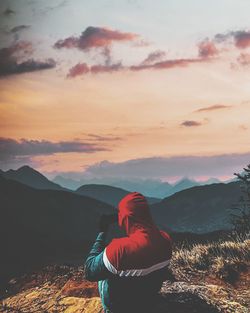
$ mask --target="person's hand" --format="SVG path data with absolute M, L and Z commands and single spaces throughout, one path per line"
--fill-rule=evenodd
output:
M 108 229 L 110 224 L 115 223 L 117 220 L 118 219 L 117 214 L 107 214 L 109 215 L 103 214 L 100 219 L 99 222 L 99 231 L 102 232 L 106 232 Z

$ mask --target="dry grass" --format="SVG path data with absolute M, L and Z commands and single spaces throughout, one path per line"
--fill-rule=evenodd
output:
M 234 239 L 229 239 L 225 241 L 214 242 L 206 244 L 197 244 L 193 245 L 188 248 L 178 248 L 174 253 L 171 264 L 173 271 L 183 275 L 187 273 L 198 271 L 202 271 L 213 274 L 217 277 L 226 282 L 233 284 L 237 281 L 241 273 L 246 271 L 250 265 L 250 234 L 241 237 L 236 236 Z

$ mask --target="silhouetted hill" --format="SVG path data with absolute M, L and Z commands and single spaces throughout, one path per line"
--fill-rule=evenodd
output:
M 229 215 L 230 215 L 229 209 L 231 209 L 233 205 L 237 204 L 240 196 L 240 187 L 238 182 L 233 182 L 235 183 L 223 184 L 223 183 L 192 187 L 192 188 L 178 192 L 171 196 L 164 199 L 160 202 L 151 206 L 153 216 L 159 225 L 168 228 L 170 228 L 175 231 L 184 231 L 201 233 L 210 232 L 216 230 L 228 228 L 230 227 Z
M 42 262 L 49 258 L 53 259 L 58 256 L 69 256 L 75 253 L 83 254 L 87 250 L 88 246 L 95 238 L 97 231 L 97 224 L 101 214 L 114 212 L 113 208 L 107 204 L 91 198 L 64 191 L 34 189 L 15 181 L 4 178 L 0 175 L 0 197 L 1 201 L 0 216 L 0 244 L 1 248 L 0 269 L 0 277 L 10 270 L 13 274 L 17 266 L 21 267 Z
M 68 189 L 64 188 L 57 184 L 49 180 L 43 175 L 39 172 L 32 168 L 26 165 L 25 165 L 16 170 L 11 169 L 5 172 L 3 170 L 0 174 L 5 178 L 14 180 L 29 186 L 38 189 L 42 189 L 61 190 L 66 190 Z
M 129 193 L 131 192 L 117 187 L 116 187 L 105 185 L 91 184 L 89 185 L 84 185 L 77 189 L 76 193 L 94 198 L 101 201 L 105 202 L 113 206 L 117 207 L 121 199 Z M 151 204 L 158 202 L 162 199 L 147 197 L 148 203 Z

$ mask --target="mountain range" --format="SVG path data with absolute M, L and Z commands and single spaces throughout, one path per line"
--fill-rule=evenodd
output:
M 120 200 L 130 192 L 121 188 L 106 185 L 94 184 L 90 184 L 88 185 L 84 185 L 79 188 L 75 191 L 76 193 L 103 201 L 113 206 L 117 207 Z M 149 204 L 158 203 L 161 199 L 157 198 L 147 197 L 147 200 Z
M 118 202 L 128 191 L 108 186 L 84 186 L 73 192 L 69 190 L 64 190 L 40 176 L 39 172 L 32 173 L 32 169 L 27 167 L 18 170 L 18 180 L 27 171 L 32 178 L 34 173 L 48 184 L 41 185 L 36 178 L 35 188 L 15 180 L 14 171 L 6 171 L 10 174 L 6 179 L 6 172 L 0 172 L 0 197 L 1 201 L 0 212 L 0 243 L 1 247 L 0 274 L 4 275 L 10 268 L 13 273 L 13 267 L 17 265 L 21 267 L 31 263 L 38 263 L 49 259 L 53 260 L 57 257 L 61 258 L 76 254 L 83 257 L 96 235 L 98 228 L 98 220 L 102 214 L 115 212 L 113 201 Z M 195 186 L 178 192 L 155 203 L 151 204 L 151 211 L 154 219 L 160 228 L 171 231 L 201 233 L 230 228 L 230 208 L 237 203 L 240 196 L 240 187 L 238 182 L 225 184 L 219 183 L 202 186 Z M 109 238 L 118 233 L 118 227 L 113 227 Z M 31 185 L 31 180 L 24 179 Z M 57 189 L 49 189 L 49 185 Z
M 57 175 L 52 181 L 64 187 L 69 189 L 74 190 L 78 188 L 83 185 L 98 185 L 111 185 L 115 187 L 127 190 L 131 192 L 135 191 L 135 190 L 149 197 L 160 198 L 164 198 L 184 189 L 190 188 L 194 186 L 207 185 L 205 184 L 219 183 L 220 181 L 215 178 L 211 178 L 203 182 L 199 182 L 185 177 L 173 184 L 167 182 L 163 182 L 159 180 L 151 179 L 132 179 L 134 180 L 111 178 L 86 178 L 88 179 L 83 178 L 78 180 L 67 178 L 61 175 Z
M 5 178 L 14 180 L 29 186 L 33 188 L 45 190 L 61 190 L 73 192 L 99 200 L 109 204 L 113 206 L 117 206 L 121 198 L 130 192 L 124 189 L 112 186 L 107 185 L 93 184 L 89 184 L 83 185 L 74 191 L 60 186 L 60 185 L 53 182 L 48 179 L 43 175 L 39 172 L 32 168 L 26 165 L 27 166 L 23 166 L 16 170 L 1 171 L 0 174 Z M 147 197 L 149 204 L 152 204 L 160 201 L 162 199 L 150 197 Z

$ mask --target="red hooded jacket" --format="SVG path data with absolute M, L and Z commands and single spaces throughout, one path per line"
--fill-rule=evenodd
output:
M 133 276 L 145 276 L 153 272 L 168 266 L 172 253 L 172 245 L 170 237 L 167 233 L 159 230 L 154 223 L 152 219 L 147 201 L 143 195 L 137 192 L 133 192 L 124 197 L 120 202 L 118 206 L 118 222 L 120 227 L 126 232 L 127 236 L 123 238 L 113 239 L 109 245 L 104 249 L 103 260 L 106 267 L 111 273 L 126 277 Z

